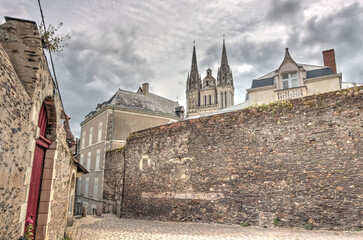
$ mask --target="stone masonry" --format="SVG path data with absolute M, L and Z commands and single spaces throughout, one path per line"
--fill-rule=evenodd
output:
M 0 239 L 17 239 L 23 235 L 25 222 L 35 147 L 39 134 L 38 119 L 41 106 L 45 106 L 48 118 L 46 136 L 52 143 L 46 151 L 45 156 L 37 217 L 36 239 L 58 239 L 62 238 L 66 227 L 70 177 L 72 165 L 72 154 L 68 145 L 67 133 L 69 129 L 62 122 L 62 106 L 50 73 L 42 46 L 39 33 L 35 22 L 20 19 L 6 18 L 6 22 L 0 26 L 0 136 L 0 214 L 2 218 L 0 225 Z
M 249 223 L 253 225 L 264 226 L 273 225 L 274 219 L 279 225 L 301 227 L 306 225 L 324 229 L 351 229 L 362 228 L 362 170 L 363 120 L 362 116 L 363 102 L 363 87 L 310 96 L 285 102 L 281 102 L 203 118 L 179 122 L 133 133 L 129 136 L 125 149 L 108 152 L 105 174 L 105 197 L 110 200 L 116 199 L 122 203 L 122 216 L 152 220 L 184 221 L 226 223 Z M 123 179 L 124 169 L 126 174 Z

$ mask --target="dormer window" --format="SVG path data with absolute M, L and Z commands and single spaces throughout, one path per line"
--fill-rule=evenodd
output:
M 280 75 L 282 76 L 282 85 L 283 89 L 294 88 L 294 87 L 298 87 L 299 84 L 298 83 L 297 72 L 292 72 L 294 73 L 288 73 Z

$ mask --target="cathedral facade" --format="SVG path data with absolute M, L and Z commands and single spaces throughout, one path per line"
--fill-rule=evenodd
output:
M 193 47 L 193 52 L 191 70 L 188 74 L 186 88 L 186 95 L 187 115 L 192 116 L 201 115 L 199 114 L 213 112 L 219 109 L 228 107 L 234 105 L 234 89 L 232 72 L 228 64 L 228 62 L 224 38 L 223 41 L 221 63 L 220 68 L 219 66 L 216 80 L 213 76 L 212 71 L 209 67 L 206 71 L 206 75 L 202 82 L 201 77 L 198 71 L 195 44 Z

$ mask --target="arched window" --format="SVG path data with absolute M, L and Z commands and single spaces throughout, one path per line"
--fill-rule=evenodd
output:
M 204 99 L 204 105 L 207 105 L 207 96 L 205 94 Z
M 213 104 L 212 103 L 212 99 L 210 94 L 209 96 L 209 105 Z

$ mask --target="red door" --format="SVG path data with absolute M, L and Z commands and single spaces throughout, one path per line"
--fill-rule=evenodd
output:
M 45 149 L 39 145 L 37 144 L 35 148 L 35 150 L 32 171 L 30 185 L 29 195 L 28 202 L 26 218 L 30 217 L 33 221 L 34 223 L 33 225 L 35 229 L 37 217 L 37 212 L 40 194 L 41 180 L 44 159 L 45 153 Z
M 33 226 L 34 228 L 33 233 L 35 234 L 36 225 L 40 194 L 44 159 L 46 150 L 49 146 L 51 142 L 44 137 L 47 123 L 47 117 L 44 105 L 43 104 L 39 115 L 38 126 L 40 129 L 40 135 L 36 142 L 31 178 L 27 208 L 26 218 L 30 218 L 34 221 Z

